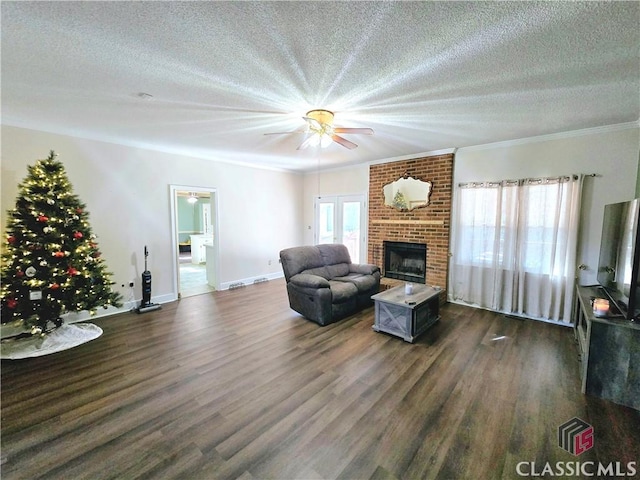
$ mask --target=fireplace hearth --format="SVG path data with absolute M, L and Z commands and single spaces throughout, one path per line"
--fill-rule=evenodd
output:
M 417 283 L 426 284 L 426 258 L 427 248 L 426 244 L 405 242 L 383 241 L 384 261 L 384 276 L 387 278 L 397 279 Z

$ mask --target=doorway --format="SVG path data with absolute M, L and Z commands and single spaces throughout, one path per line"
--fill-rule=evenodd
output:
M 214 291 L 219 288 L 218 279 L 218 268 L 219 264 L 217 198 L 217 191 L 211 188 L 175 185 L 170 185 L 174 261 L 176 275 L 174 281 L 174 286 L 178 298 L 208 293 Z
M 353 263 L 363 263 L 366 253 L 365 216 L 366 206 L 364 194 L 355 195 L 325 196 L 315 198 L 315 232 L 314 239 L 316 244 L 329 243 L 340 243 L 346 245 Z

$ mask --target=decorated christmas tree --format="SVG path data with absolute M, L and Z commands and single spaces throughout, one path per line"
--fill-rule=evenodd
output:
M 405 196 L 404 195 L 401 191 L 398 191 L 395 195 L 393 201 L 393 206 L 399 209 L 408 209 L 408 207 Z
M 2 257 L 0 294 L 2 323 L 20 322 L 34 334 L 42 334 L 62 325 L 61 315 L 67 312 L 90 311 L 93 315 L 98 307 L 120 306 L 121 295 L 112 291 L 110 277 L 89 224 L 89 217 L 84 205 L 74 193 L 62 163 L 56 160 L 56 154 L 51 150 L 49 157 L 28 167 L 29 174 L 18 187 L 19 191 L 15 209 L 9 211 L 5 241 Z

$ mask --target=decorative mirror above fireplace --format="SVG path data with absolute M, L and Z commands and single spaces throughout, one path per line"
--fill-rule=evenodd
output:
M 432 183 L 423 181 L 412 177 L 406 173 L 397 180 L 384 186 L 383 190 L 385 205 L 396 209 L 400 211 L 410 211 L 416 208 L 423 207 L 428 205 L 432 187 Z

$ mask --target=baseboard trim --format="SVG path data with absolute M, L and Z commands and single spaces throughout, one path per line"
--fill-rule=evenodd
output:
M 241 283 L 246 286 L 253 284 L 257 280 L 262 280 L 264 279 L 271 280 L 285 277 L 283 276 L 285 275 L 281 272 L 274 273 L 254 276 L 227 282 L 222 282 L 220 285 L 220 290 L 228 290 L 231 285 L 235 285 Z
M 542 322 L 556 325 L 571 328 L 573 328 L 573 323 L 569 322 L 552 320 L 544 318 L 539 317 L 535 317 L 510 313 L 505 312 L 473 304 L 466 303 L 462 301 L 449 298 L 446 300 L 451 303 L 477 309 L 485 310 L 496 313 L 515 320 L 530 320 Z

